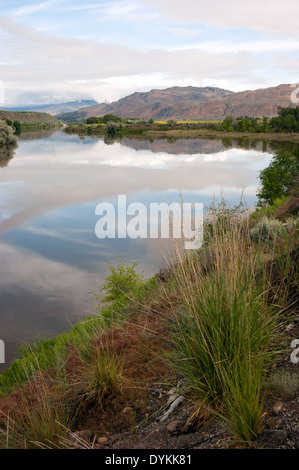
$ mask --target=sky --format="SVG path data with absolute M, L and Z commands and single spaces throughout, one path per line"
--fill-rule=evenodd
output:
M 283 83 L 299 84 L 299 0 L 252 0 L 246 2 L 232 0 L 85 0 L 7 1 L 0 1 L 0 106 L 11 106 L 56 103 L 81 99 L 94 99 L 99 102 L 111 102 L 136 91 L 148 91 L 154 88 L 162 89 L 173 86 L 213 86 L 238 91 L 276 86 Z

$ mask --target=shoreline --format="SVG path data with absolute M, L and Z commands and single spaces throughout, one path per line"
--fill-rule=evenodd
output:
M 171 129 L 165 130 L 161 129 L 151 129 L 147 127 L 141 127 L 136 129 L 128 128 L 118 131 L 112 136 L 107 135 L 104 127 L 98 128 L 77 127 L 76 125 L 71 125 L 70 128 L 62 129 L 68 134 L 74 134 L 86 136 L 94 136 L 99 135 L 113 138 L 122 137 L 143 138 L 141 137 L 152 138 L 217 138 L 221 139 L 226 138 L 244 139 L 249 140 L 278 141 L 285 141 L 297 143 L 299 144 L 299 133 L 277 133 L 273 132 L 265 133 L 263 132 L 259 133 L 228 131 L 216 131 L 205 129 Z

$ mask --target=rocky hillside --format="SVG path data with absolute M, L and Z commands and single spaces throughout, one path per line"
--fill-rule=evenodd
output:
M 294 106 L 291 101 L 291 94 L 293 90 L 288 83 L 275 87 L 235 93 L 230 91 L 211 87 L 198 88 L 194 87 L 174 87 L 163 90 L 154 90 L 142 93 L 137 92 L 110 104 L 103 103 L 95 106 L 84 108 L 74 113 L 61 114 L 57 117 L 67 120 L 78 120 L 93 116 L 100 116 L 111 113 L 124 118 L 139 118 L 160 120 L 175 119 L 198 120 L 220 120 L 231 114 L 236 117 L 241 115 L 253 117 L 260 117 L 265 116 L 272 117 L 276 115 L 278 106 L 286 107 Z
M 152 90 L 148 92 L 136 92 L 110 104 L 104 103 L 94 106 L 82 109 L 78 113 L 62 114 L 58 116 L 63 119 L 82 119 L 92 116 L 98 116 L 111 113 L 121 117 L 136 118 L 152 118 L 159 119 L 172 117 L 175 109 L 179 112 L 185 113 L 195 105 L 200 102 L 204 102 L 211 99 L 219 99 L 234 93 L 220 88 L 207 87 L 199 88 L 198 87 L 174 87 L 163 90 Z

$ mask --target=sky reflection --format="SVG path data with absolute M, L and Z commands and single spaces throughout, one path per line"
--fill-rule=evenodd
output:
M 67 329 L 71 323 L 93 311 L 94 295 L 107 273 L 107 264 L 121 257 L 130 261 L 138 261 L 139 267 L 148 277 L 163 265 L 163 258 L 159 250 L 166 246 L 156 240 L 132 240 L 128 239 L 100 240 L 95 237 L 94 228 L 98 218 L 95 214 L 95 206 L 102 201 L 116 202 L 118 194 L 126 194 L 128 202 L 142 202 L 148 206 L 152 202 L 162 202 L 168 193 L 174 201 L 179 201 L 181 191 L 185 202 L 201 202 L 208 207 L 214 194 L 219 198 L 222 191 L 231 204 L 238 204 L 243 189 L 248 206 L 254 205 L 259 171 L 268 165 L 272 155 L 259 148 L 248 150 L 238 148 L 228 148 L 219 141 L 201 141 L 193 139 L 175 142 L 159 141 L 152 142 L 128 139 L 107 146 L 103 139 L 87 137 L 83 140 L 76 136 L 58 132 L 40 139 L 20 139 L 18 148 L 6 168 L 0 168 L 0 259 L 1 266 L 0 289 L 0 338 L 6 342 L 7 365 L 16 352 L 20 340 L 28 341 L 39 334 L 51 336 Z

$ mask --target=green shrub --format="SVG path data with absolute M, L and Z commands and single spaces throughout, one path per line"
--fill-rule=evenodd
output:
M 285 223 L 283 223 L 276 219 L 271 219 L 267 217 L 263 217 L 250 231 L 250 236 L 254 242 L 264 241 L 272 241 L 277 238 L 285 238 L 286 234 L 291 232 L 297 228 L 298 222 L 295 218 L 288 218 Z
M 282 223 L 276 219 L 270 219 L 267 217 L 263 217 L 250 231 L 250 235 L 253 241 L 257 242 L 262 241 L 272 241 L 278 237 L 281 237 L 286 231 Z
M 289 196 L 282 196 L 280 197 L 275 199 L 272 205 L 268 205 L 258 208 L 253 212 L 251 213 L 250 218 L 251 222 L 256 222 L 266 216 L 269 217 L 271 216 L 281 207 L 289 200 Z
M 120 122 L 108 121 L 106 125 L 106 131 L 107 135 L 112 136 L 113 136 L 123 128 L 122 123 Z
M 116 301 L 120 299 L 124 298 L 136 288 L 143 283 L 143 274 L 138 274 L 135 269 L 137 265 L 137 262 L 131 263 L 125 262 L 121 259 L 119 259 L 119 262 L 115 268 L 112 264 L 109 265 L 109 269 L 110 273 L 105 279 L 105 284 L 101 287 L 101 291 L 105 291 L 106 293 L 102 300 L 107 301 Z
M 13 146 L 17 144 L 17 139 L 14 134 L 13 131 L 12 127 L 8 126 L 5 121 L 1 120 L 0 121 L 0 145 L 8 146 L 13 145 Z

